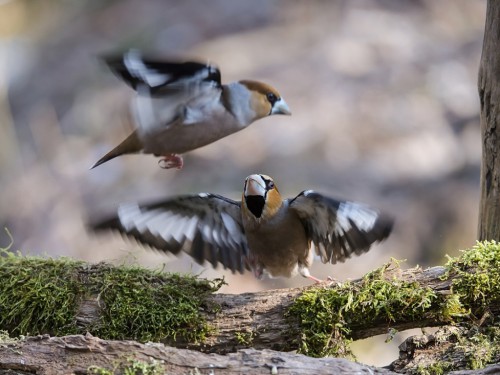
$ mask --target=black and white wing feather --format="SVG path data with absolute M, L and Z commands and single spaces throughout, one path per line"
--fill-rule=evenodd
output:
M 343 262 L 354 254 L 358 255 L 368 251 L 373 243 L 381 241 L 388 237 L 392 229 L 394 222 L 392 218 L 364 205 L 354 202 L 336 200 L 322 195 L 313 191 L 305 191 L 289 201 L 290 207 L 297 213 L 305 228 L 308 236 L 311 240 L 316 252 L 320 256 L 323 263 L 329 263 Z
M 161 143 L 161 137 L 170 127 L 181 124 L 186 125 L 193 124 L 214 115 L 213 110 L 224 108 L 221 101 L 222 93 L 221 76 L 218 68 L 210 64 L 204 64 L 197 62 L 167 62 L 145 59 L 138 50 L 130 50 L 121 56 L 104 59 L 113 72 L 136 91 L 138 95 L 132 103 L 132 110 L 140 138 L 150 151 L 156 153 L 152 144 Z
M 243 273 L 247 267 L 246 260 L 248 252 L 246 239 L 241 222 L 240 203 L 219 195 L 209 194 L 200 194 L 180 197 L 150 205 L 124 204 L 119 207 L 117 216 L 93 226 L 95 230 L 115 229 L 143 243 L 163 251 L 178 254 L 181 250 L 186 252 L 202 265 L 206 259 L 215 268 L 219 263 L 233 272 Z
M 220 90 L 221 88 L 221 75 L 219 69 L 214 65 L 195 62 L 169 62 L 143 58 L 139 50 L 130 50 L 122 55 L 103 59 L 114 73 L 135 90 L 139 93 L 146 93 L 153 96 L 158 95 L 167 94 L 171 91 L 187 89 L 185 87 L 205 85 Z M 145 87 L 150 89 L 146 91 L 140 89 Z

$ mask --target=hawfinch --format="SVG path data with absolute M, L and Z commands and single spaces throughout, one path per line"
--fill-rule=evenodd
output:
M 222 85 L 220 70 L 213 65 L 194 62 L 167 62 L 143 59 L 138 51 L 132 50 L 117 58 L 110 58 L 105 60 L 111 70 L 136 91 L 137 95 L 132 105 L 132 120 L 136 128 L 125 140 L 95 163 L 91 169 L 120 155 L 141 152 L 163 157 L 161 160 L 163 168 L 182 168 L 183 162 L 181 154 L 204 146 L 245 128 L 256 120 L 275 114 L 291 114 L 288 106 L 277 90 L 267 84 L 258 81 L 244 80 Z
M 359 255 L 368 251 L 372 244 L 384 240 L 390 234 L 393 224 L 392 218 L 362 204 L 334 199 L 310 190 L 304 191 L 294 198 L 283 199 L 271 177 L 254 173 L 246 178 L 241 203 L 219 195 L 203 193 L 198 195 L 181 196 L 150 205 L 129 204 L 120 206 L 117 216 L 94 226 L 96 230 L 115 229 L 143 243 L 163 251 L 176 254 L 183 250 L 201 264 L 207 259 L 215 268 L 219 262 L 226 268 L 243 273 L 245 269 L 252 270 L 258 279 L 266 274 L 272 277 L 292 277 L 298 273 L 317 282 L 321 282 L 308 272 L 315 254 L 325 263 L 343 262 L 354 254 Z

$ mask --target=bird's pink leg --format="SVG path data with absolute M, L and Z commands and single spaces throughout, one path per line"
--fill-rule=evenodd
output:
M 322 280 L 315 277 L 307 273 L 308 274 L 304 275 L 305 277 L 310 279 L 314 281 L 314 282 L 318 284 L 323 283 L 327 283 L 329 284 L 336 281 L 335 280 L 333 277 L 329 276 L 328 276 L 326 280 Z
M 328 282 L 334 281 L 332 280 L 334 279 L 329 276 L 327 279 L 328 280 L 321 280 L 311 275 L 309 270 L 308 268 L 303 266 L 304 265 L 299 265 L 299 273 L 304 277 L 308 278 L 312 280 L 316 283 L 318 284 Z
M 182 169 L 183 165 L 183 160 L 182 156 L 175 154 L 167 154 L 169 155 L 164 155 L 164 157 L 158 161 L 159 166 L 164 169 L 169 169 L 173 168 Z
M 324 281 L 325 280 L 321 280 L 311 275 L 310 275 L 306 276 L 306 277 L 312 280 L 316 283 L 319 284 L 319 283 L 323 283 Z

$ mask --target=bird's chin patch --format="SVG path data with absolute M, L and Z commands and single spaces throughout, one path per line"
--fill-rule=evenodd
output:
M 260 218 L 263 212 L 264 207 L 265 203 L 265 198 L 259 195 L 250 195 L 245 197 L 245 201 L 247 206 L 249 210 L 256 218 Z

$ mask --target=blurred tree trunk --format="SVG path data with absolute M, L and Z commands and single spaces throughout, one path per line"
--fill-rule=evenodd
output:
M 500 241 L 500 125 L 500 97 L 500 1 L 488 0 L 482 55 L 480 64 L 478 84 L 481 107 L 481 127 L 483 151 L 481 173 L 481 191 L 478 232 L 479 241 L 486 239 Z

